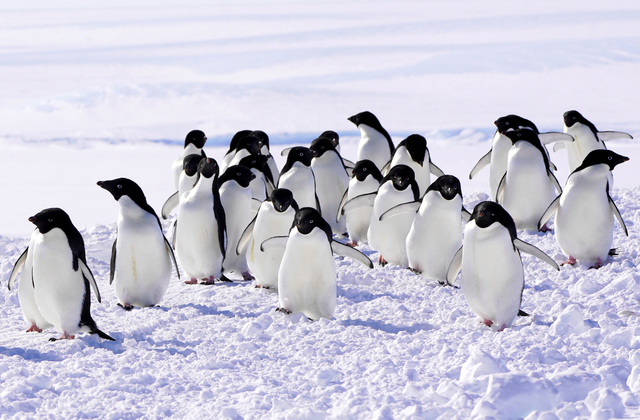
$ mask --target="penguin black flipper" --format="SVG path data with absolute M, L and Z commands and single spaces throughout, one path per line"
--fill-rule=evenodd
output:
M 514 246 L 519 250 L 534 256 L 539 259 L 545 262 L 558 271 L 561 270 L 560 269 L 556 262 L 544 252 L 538 248 L 517 238 L 513 242 Z
M 530 316 L 529 314 L 525 312 L 520 309 L 519 310 L 517 316 L 523 317 Z
M 28 246 L 23 252 L 15 263 L 10 275 L 8 283 L 8 289 L 11 290 L 12 286 L 14 283 L 20 269 L 24 264 L 26 260 L 29 248 Z
M 395 206 L 391 208 L 385 212 L 379 217 L 379 221 L 383 221 L 393 216 L 406 213 L 413 213 L 417 212 L 421 204 L 421 201 L 412 201 L 410 202 L 402 203 Z
M 618 221 L 624 232 L 626 236 L 629 236 L 628 231 L 619 210 L 612 199 L 609 195 L 607 190 L 608 199 L 611 207 L 611 209 L 615 217 Z
M 496 191 L 496 198 L 495 202 L 499 204 L 502 200 L 502 198 L 504 191 L 504 187 L 506 179 L 506 171 L 500 182 Z
M 88 281 L 96 296 L 98 302 L 101 303 L 101 296 L 97 284 L 93 275 L 89 268 L 83 260 L 79 260 L 79 266 L 82 272 L 84 278 Z
M 538 231 L 546 222 L 558 209 L 561 195 L 558 195 L 554 200 L 548 207 L 543 214 L 538 223 Z
M 562 188 L 559 182 L 555 176 L 550 170 L 548 173 L 548 176 L 555 188 L 558 193 L 558 194 L 562 194 Z M 550 165 L 554 165 L 550 162 L 549 163 Z
M 288 236 L 276 236 L 269 238 L 262 242 L 260 246 L 260 251 L 264 252 L 265 251 L 270 249 L 281 248 L 285 248 L 289 238 Z
M 90 312 L 91 298 L 89 289 L 90 285 L 90 282 L 85 275 L 84 269 L 83 272 L 83 278 L 86 292 L 83 300 L 82 309 L 80 318 L 79 327 L 85 326 L 89 328 L 89 334 L 96 334 L 100 337 L 104 339 L 112 341 L 116 341 L 116 340 L 100 330 L 95 322 L 91 316 Z M 50 341 L 55 341 L 55 339 L 51 339 Z M 85 268 L 87 264 L 83 264 Z M 94 277 L 91 275 L 92 279 Z
M 347 201 L 348 196 L 348 192 L 349 188 L 347 188 L 344 193 L 342 198 L 339 204 L 338 209 L 336 215 L 336 222 L 338 222 L 340 218 L 343 213 L 342 212 L 343 208 Z
M 257 214 L 253 219 L 247 226 L 243 232 L 239 240 L 235 251 L 238 256 L 243 250 L 251 237 L 253 233 L 253 229 L 256 222 Z
M 175 250 L 176 241 L 177 233 L 177 218 L 174 222 L 173 227 L 173 235 L 171 244 L 173 249 Z
M 169 197 L 165 202 L 161 210 L 161 214 L 162 218 L 166 220 L 169 216 L 170 213 L 176 208 L 179 203 L 179 192 L 177 191 Z
M 469 179 L 473 179 L 474 176 L 482 169 L 486 166 L 490 164 L 491 158 L 492 150 L 491 150 L 483 156 L 475 165 L 472 169 L 469 175 Z
M 222 205 L 218 188 L 216 180 L 214 181 L 212 191 L 213 189 L 213 208 L 215 217 L 218 223 L 218 236 L 219 244 L 222 255 L 224 260 L 226 253 L 226 218 L 224 209 Z
M 354 248 L 336 241 L 332 239 L 331 244 L 332 250 L 335 254 L 350 258 L 366 266 L 371 269 L 373 268 L 373 263 L 366 255 Z
M 460 271 L 462 267 L 462 252 L 463 248 L 462 245 L 454 255 L 447 271 L 446 279 L 448 284 L 451 286 L 454 286 L 454 282 Z
M 180 271 L 179 271 L 175 255 L 173 249 L 171 245 L 165 236 L 163 234 L 163 238 L 167 252 L 175 268 L 178 279 L 180 279 Z M 115 246 L 114 248 L 114 255 L 115 253 Z
M 112 246 L 112 250 L 110 262 L 110 280 L 109 284 L 111 285 L 113 282 L 115 274 L 116 266 L 116 247 L 117 239 L 116 237 Z

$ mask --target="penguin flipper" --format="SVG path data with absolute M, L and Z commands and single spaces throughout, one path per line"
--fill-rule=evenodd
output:
M 550 180 L 554 186 L 558 194 L 562 194 L 562 189 L 555 175 L 550 171 L 548 172 L 548 176 Z
M 558 265 L 554 260 L 541 250 L 538 248 L 517 238 L 513 242 L 514 246 L 519 250 L 534 256 L 543 261 L 547 263 L 554 268 L 559 271 L 560 269 Z
M 560 150 L 565 148 L 565 143 L 563 142 L 556 142 L 553 147 L 552 149 L 554 152 L 558 152 Z
M 558 170 L 557 166 L 553 163 L 554 162 L 549 161 L 549 165 L 552 170 L 557 172 Z
M 469 221 L 471 217 L 471 213 L 463 207 L 462 206 L 461 213 L 461 219 L 466 222 L 470 222 Z
M 354 248 L 336 241 L 332 239 L 331 244 L 332 251 L 336 254 L 341 256 L 348 257 L 366 266 L 371 269 L 373 268 L 373 263 L 366 255 Z
M 348 187 L 347 189 L 344 193 L 339 204 L 336 216 L 336 223 L 338 223 L 340 218 L 343 213 L 343 208 L 347 201 L 348 193 Z
M 243 250 L 251 237 L 253 233 L 253 229 L 257 218 L 257 214 L 253 219 L 248 225 L 243 232 L 238 242 L 236 249 L 236 254 L 239 255 Z
M 162 207 L 161 214 L 162 218 L 166 220 L 169 216 L 170 213 L 176 208 L 179 203 L 179 192 L 177 191 L 169 197 L 165 202 Z
M 380 173 L 384 175 L 386 175 L 388 172 L 389 171 L 392 159 L 388 159 L 390 160 L 380 169 Z
M 480 159 L 476 164 L 471 171 L 469 175 L 469 179 L 473 179 L 474 176 L 482 169 L 486 166 L 490 164 L 491 158 L 492 150 L 491 150 L 482 157 Z
M 377 192 L 372 192 L 374 193 L 370 193 L 357 196 L 347 201 L 343 207 L 341 213 L 345 214 L 362 207 L 372 207 L 376 198 Z
M 438 167 L 430 161 L 429 163 L 430 167 L 430 173 L 436 176 L 439 177 L 444 175 L 444 172 Z
M 15 263 L 10 275 L 8 283 L 8 289 L 11 290 L 12 286 L 14 283 L 20 269 L 24 264 L 26 260 L 29 248 L 28 246 L 23 252 Z
M 111 285 L 113 282 L 115 274 L 116 266 L 116 247 L 117 239 L 116 237 L 112 246 L 112 251 L 110 261 L 110 280 L 109 284 Z
M 617 207 L 611 198 L 609 197 L 610 206 L 613 213 L 616 218 L 623 229 L 626 236 L 628 236 L 628 231 L 625 224 L 623 219 Z
M 633 139 L 633 136 L 625 132 L 611 131 L 599 131 L 597 134 L 599 140 L 603 141 L 607 141 L 617 139 L 629 139 L 627 140 Z
M 177 218 L 174 222 L 173 227 L 173 235 L 171 244 L 173 249 L 175 250 L 177 234 Z
M 447 282 L 450 286 L 454 286 L 454 282 L 456 278 L 462 267 L 462 252 L 463 248 L 462 245 L 454 255 L 452 261 L 450 262 L 446 277 Z
M 525 312 L 520 309 L 519 310 L 517 316 L 524 317 L 530 316 L 529 314 Z
M 99 336 L 100 338 L 112 341 L 118 341 L 116 340 L 102 331 L 96 327 L 95 327 L 91 329 L 90 334 L 95 334 Z
M 559 207 L 559 203 L 561 195 L 557 196 L 554 200 L 548 207 L 543 214 L 539 221 L 537 226 L 539 230 L 553 214 L 557 211 Z
M 502 178 L 500 182 L 496 191 L 495 202 L 499 204 L 501 204 L 501 202 L 504 198 L 504 190 L 506 179 L 506 173 L 505 173 Z
M 255 198 L 252 198 L 251 205 L 251 211 L 253 211 L 257 212 L 260 207 L 262 203 L 263 202 Z
M 260 246 L 260 250 L 263 252 L 270 249 L 281 248 L 285 248 L 289 237 L 287 236 L 276 236 L 266 239 Z
M 379 217 L 379 221 L 383 221 L 389 218 L 400 214 L 409 213 L 413 213 L 417 212 L 421 204 L 421 201 L 413 201 L 399 204 L 391 208 L 385 212 Z
M 343 165 L 347 168 L 349 169 L 353 169 L 355 167 L 355 163 L 345 158 L 342 158 Z
M 575 141 L 574 137 L 567 133 L 557 132 L 548 132 L 546 133 L 540 133 L 538 136 L 542 144 L 546 145 L 557 142 L 573 142 Z
M 173 263 L 174 266 L 177 274 L 178 279 L 180 279 L 180 271 L 179 271 L 177 263 L 176 258 L 171 245 L 168 241 L 166 237 L 165 238 L 163 234 L 164 244 L 165 242 L 165 247 L 170 258 Z
M 79 258 L 78 260 L 81 271 L 84 276 L 89 282 L 96 295 L 97 301 L 101 304 L 101 296 L 97 284 L 93 275 L 91 271 L 84 261 Z
M 281 151 L 281 156 L 286 157 L 287 157 L 289 153 L 292 148 L 293 147 L 289 147 L 284 149 Z

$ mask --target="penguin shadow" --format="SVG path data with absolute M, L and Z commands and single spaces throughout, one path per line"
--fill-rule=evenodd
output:
M 395 300 L 406 300 L 410 298 L 410 295 L 406 294 L 397 295 L 390 293 L 383 293 L 377 294 L 369 292 L 365 290 L 357 289 L 353 287 L 345 288 L 337 284 L 337 296 L 345 298 L 354 303 L 358 303 L 368 301 L 372 301 L 376 299 L 387 297 L 391 298 Z
M 45 361 L 52 362 L 62 361 L 66 359 L 57 352 L 53 351 L 41 352 L 37 350 L 33 349 L 29 349 L 14 347 L 8 347 L 0 346 L 0 355 L 9 356 L 19 356 L 24 359 L 35 362 L 43 362 Z
M 412 333 L 419 331 L 425 331 L 435 329 L 435 327 L 427 323 L 417 323 L 407 326 L 399 326 L 386 323 L 382 321 L 374 320 L 349 319 L 347 320 L 341 320 L 337 322 L 346 327 L 364 327 L 393 334 L 397 334 L 401 332 Z
M 239 312 L 235 313 L 228 310 L 218 310 L 217 308 L 195 303 L 186 303 L 188 304 L 177 305 L 170 308 L 159 308 L 165 312 L 171 309 L 183 309 L 190 308 L 195 309 L 203 315 L 221 315 L 230 318 L 255 318 L 263 313 L 243 313 Z

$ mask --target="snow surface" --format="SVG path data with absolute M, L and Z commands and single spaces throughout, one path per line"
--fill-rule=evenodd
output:
M 639 138 L 640 6 L 636 1 L 447 1 L 342 2 L 272 1 L 253 3 L 146 1 L 0 3 L 0 122 L 0 190 L 4 197 L 0 234 L 0 277 L 4 285 L 33 228 L 26 219 L 45 207 L 60 206 L 67 211 L 84 236 L 90 266 L 102 291 L 103 303 L 93 302 L 92 313 L 101 329 L 119 340 L 113 344 L 85 334 L 72 341 L 49 343 L 56 332 L 26 333 L 16 290 L 0 289 L 0 417 L 103 418 L 360 418 L 364 419 L 455 418 L 599 419 L 640 416 L 640 255 L 640 148 L 636 140 L 610 142 L 608 147 L 632 159 L 616 168 L 613 196 L 630 232 L 627 238 L 616 224 L 613 243 L 621 252 L 599 270 L 565 267 L 558 273 L 532 256 L 524 255 L 525 281 L 522 309 L 532 314 L 500 333 L 478 323 L 458 289 L 438 286 L 396 266 L 368 268 L 337 257 L 338 305 L 333 319 L 310 322 L 300 314 L 276 314 L 277 296 L 248 282 L 190 287 L 174 278 L 160 307 L 122 311 L 108 282 L 110 248 L 115 236 L 116 202 L 94 183 L 124 175 L 139 182 L 156 211 L 173 191 L 170 168 L 188 131 L 199 128 L 209 135 L 207 154 L 220 159 L 233 132 L 247 128 L 264 130 L 271 135 L 274 155 L 290 144 L 306 144 L 327 128 L 340 132 L 344 157 L 355 159 L 358 131 L 345 118 L 365 109 L 375 113 L 397 143 L 412 132 L 426 135 L 434 164 L 461 179 L 467 209 L 487 197 L 488 169 L 468 181 L 469 170 L 490 147 L 494 119 L 512 112 L 533 120 L 542 131 L 562 131 L 562 112 L 577 108 L 601 130 L 622 130 Z M 560 261 L 564 259 L 552 234 L 522 232 L 518 235 Z M 561 184 L 567 176 L 566 155 L 552 152 Z M 375 260 L 378 253 L 365 245 L 361 249 Z

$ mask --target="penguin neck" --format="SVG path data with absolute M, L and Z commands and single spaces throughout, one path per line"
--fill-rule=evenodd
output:
M 604 190 L 608 181 L 609 167 L 607 164 L 596 164 L 598 165 L 593 165 L 571 174 L 567 183 L 567 187 L 576 184 L 576 182 L 584 183 L 588 183 L 590 188 L 598 188 Z
M 200 176 L 198 181 L 193 187 L 191 191 L 195 194 L 200 195 L 204 194 L 205 195 L 211 195 L 213 187 L 214 179 L 217 180 L 217 176 L 213 176 L 209 178 L 203 177 L 205 176 Z
M 193 144 L 190 143 L 185 146 L 183 152 L 183 158 L 191 154 L 201 154 L 203 148 L 199 148 Z
M 270 151 L 268 146 L 265 144 L 263 145 L 262 145 L 260 150 L 261 154 L 261 155 L 268 156 L 270 155 Z
M 381 133 L 375 129 L 365 124 L 360 124 L 358 127 L 361 133 L 361 141 L 364 142 L 384 140 L 384 142 L 388 142 L 387 141 L 386 137 Z
M 140 219 L 148 217 L 150 215 L 147 211 L 143 209 L 128 196 L 124 195 L 117 201 L 120 205 L 120 214 L 121 218 Z

